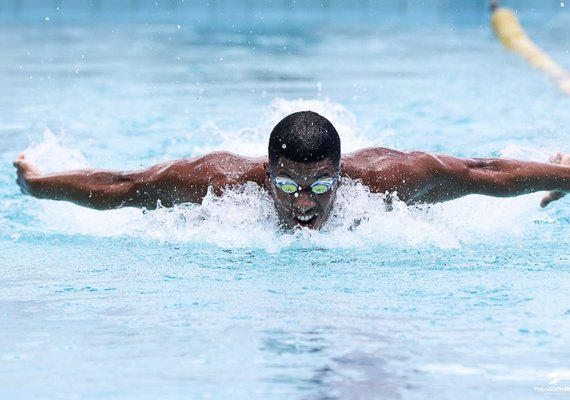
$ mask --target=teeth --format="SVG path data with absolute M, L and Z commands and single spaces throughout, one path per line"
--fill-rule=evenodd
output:
M 297 216 L 297 220 L 298 219 L 303 222 L 306 222 L 310 220 L 314 217 L 314 215 L 310 215 L 308 216 Z

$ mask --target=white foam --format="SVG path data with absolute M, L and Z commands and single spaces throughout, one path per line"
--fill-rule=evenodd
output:
M 35 163 L 41 168 L 42 172 L 47 173 L 65 170 L 75 169 L 87 167 L 89 165 L 80 151 L 72 149 L 63 145 L 62 140 L 66 134 L 62 132 L 56 136 L 50 129 L 45 129 L 43 133 L 43 140 L 37 143 L 30 145 L 25 151 L 26 158 Z
M 357 126 L 356 117 L 343 106 L 326 100 L 307 100 L 303 99 L 289 100 L 278 98 L 272 101 L 267 109 L 263 112 L 259 123 L 253 128 L 248 127 L 235 130 L 224 130 L 212 121 L 205 123 L 200 129 L 199 136 L 207 135 L 212 138 L 212 143 L 193 147 L 194 154 L 203 154 L 217 150 L 225 150 L 248 156 L 258 156 L 267 154 L 267 145 L 269 136 L 274 126 L 284 117 L 294 112 L 311 110 L 329 119 L 336 128 L 341 139 L 343 153 L 349 152 L 366 147 L 381 145 L 386 135 L 391 135 L 393 132 L 384 132 L 373 139 L 368 139 Z
M 119 236 L 130 233 L 130 225 L 141 215 L 141 211 L 136 209 L 126 209 L 107 211 L 99 211 L 81 207 L 66 202 L 44 201 L 39 201 L 39 207 L 30 207 L 30 212 L 43 222 L 46 228 L 55 231 L 68 233 L 87 234 L 106 236 Z M 64 132 L 57 135 L 47 128 L 43 134 L 43 140 L 28 147 L 24 152 L 27 159 L 37 164 L 41 171 L 45 173 L 84 168 L 89 166 L 81 152 L 70 148 L 62 144 Z
M 134 234 L 163 241 L 185 243 L 190 242 L 215 244 L 225 248 L 238 248 L 242 247 L 263 248 L 269 251 L 277 251 L 280 247 L 279 231 L 277 217 L 272 200 L 264 190 L 255 184 L 249 183 L 238 189 L 225 191 L 222 196 L 216 196 L 210 191 L 201 205 L 181 205 L 171 208 L 163 208 L 147 213 L 133 231 Z
M 272 200 L 265 191 L 253 184 L 249 184 L 235 191 L 226 191 L 220 198 L 209 193 L 202 205 L 182 205 L 168 209 L 162 208 L 144 213 L 137 209 L 98 211 L 83 208 L 66 202 L 38 201 L 29 202 L 29 212 L 35 214 L 46 229 L 71 234 L 85 234 L 103 236 L 126 236 L 179 243 L 210 243 L 226 248 L 261 248 L 271 252 L 292 247 L 358 248 L 381 246 L 390 246 L 403 248 L 433 246 L 440 248 L 457 248 L 466 243 L 492 242 L 523 234 L 536 219 L 544 219 L 538 207 L 541 194 L 536 194 L 507 199 L 501 199 L 479 196 L 470 196 L 450 202 L 428 206 L 409 207 L 396 199 L 391 212 L 385 211 L 384 195 L 370 193 L 367 188 L 356 182 L 344 180 L 338 191 L 334 211 L 321 231 L 302 229 L 291 232 L 280 230 Z M 375 144 L 366 141 L 360 133 L 354 117 L 341 106 L 324 101 L 288 101 L 277 99 L 268 108 L 268 120 L 240 135 L 224 132 L 220 132 L 220 141 L 204 151 L 243 145 L 246 154 L 264 154 L 268 129 L 286 114 L 301 109 L 311 109 L 327 115 L 338 128 L 345 142 L 355 141 L 360 146 Z M 33 145 L 25 152 L 28 158 L 36 163 L 44 172 L 86 167 L 87 163 L 80 152 L 62 145 L 59 137 L 46 130 L 43 141 Z M 502 154 L 519 158 L 547 158 L 545 151 L 514 146 L 510 146 Z

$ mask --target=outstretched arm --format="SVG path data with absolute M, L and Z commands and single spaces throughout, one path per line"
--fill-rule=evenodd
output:
M 199 158 L 178 160 L 159 164 L 144 170 L 130 172 L 90 169 L 86 169 L 52 174 L 42 174 L 38 168 L 21 155 L 14 162 L 17 172 L 17 182 L 22 192 L 41 199 L 65 200 L 87 207 L 104 210 L 125 207 L 144 207 L 154 210 L 159 202 L 164 206 L 171 206 L 178 203 L 191 202 L 200 203 L 205 196 L 210 186 L 219 193 L 224 186 L 241 183 L 239 178 L 248 178 L 237 174 L 226 174 L 224 170 L 232 169 L 236 163 L 242 166 L 243 159 L 228 153 L 219 152 L 210 154 Z
M 449 156 L 423 153 L 410 153 L 411 157 L 415 158 L 414 162 L 408 162 L 401 165 L 404 172 L 410 175 L 410 186 L 403 191 L 407 196 L 407 202 L 438 202 L 454 199 L 470 194 L 480 194 L 498 197 L 510 197 L 540 191 L 550 191 L 541 202 L 542 207 L 566 195 L 570 190 L 570 156 L 560 153 L 551 159 L 552 164 L 494 158 L 476 158 L 466 159 Z

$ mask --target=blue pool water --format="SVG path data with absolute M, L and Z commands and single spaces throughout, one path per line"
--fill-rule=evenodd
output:
M 548 80 L 515 56 L 504 51 L 490 33 L 482 1 L 456 12 L 445 2 L 421 2 L 417 7 L 396 2 L 381 9 L 376 2 L 352 2 L 353 8 L 313 7 L 299 1 L 299 10 L 255 5 L 191 10 L 171 1 L 153 13 L 151 3 L 132 1 L 133 9 L 101 1 L 74 8 L 65 0 L 48 5 L 30 1 L 1 2 L 0 12 L 0 399 L 151 399 L 238 398 L 327 399 L 531 399 L 549 396 L 536 387 L 569 387 L 568 379 L 551 385 L 550 372 L 570 372 L 569 202 L 566 198 L 542 211 L 538 206 L 541 193 L 506 200 L 473 196 L 429 207 L 396 206 L 387 214 L 379 198 L 351 181 L 340 191 L 336 211 L 323 231 L 281 233 L 268 196 L 252 185 L 201 204 L 143 213 L 139 210 L 92 211 L 69 204 L 32 199 L 19 194 L 11 162 L 22 150 L 46 172 L 88 166 L 134 170 L 165 160 L 225 149 L 246 155 L 264 155 L 269 131 L 284 114 L 309 108 L 330 118 L 339 130 L 345 152 L 374 145 L 450 153 L 459 156 L 503 156 L 545 161 L 554 150 L 569 150 L 570 102 Z M 519 11 L 530 35 L 561 64 L 570 67 L 569 9 L 535 2 Z M 357 229 L 349 229 L 356 217 L 365 220 Z

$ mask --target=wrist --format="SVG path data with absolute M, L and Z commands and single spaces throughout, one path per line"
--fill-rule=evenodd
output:
M 27 177 L 25 178 L 26 182 L 26 188 L 27 194 L 38 198 L 42 198 L 42 182 L 41 177 L 37 176 L 30 176 L 32 177 Z

